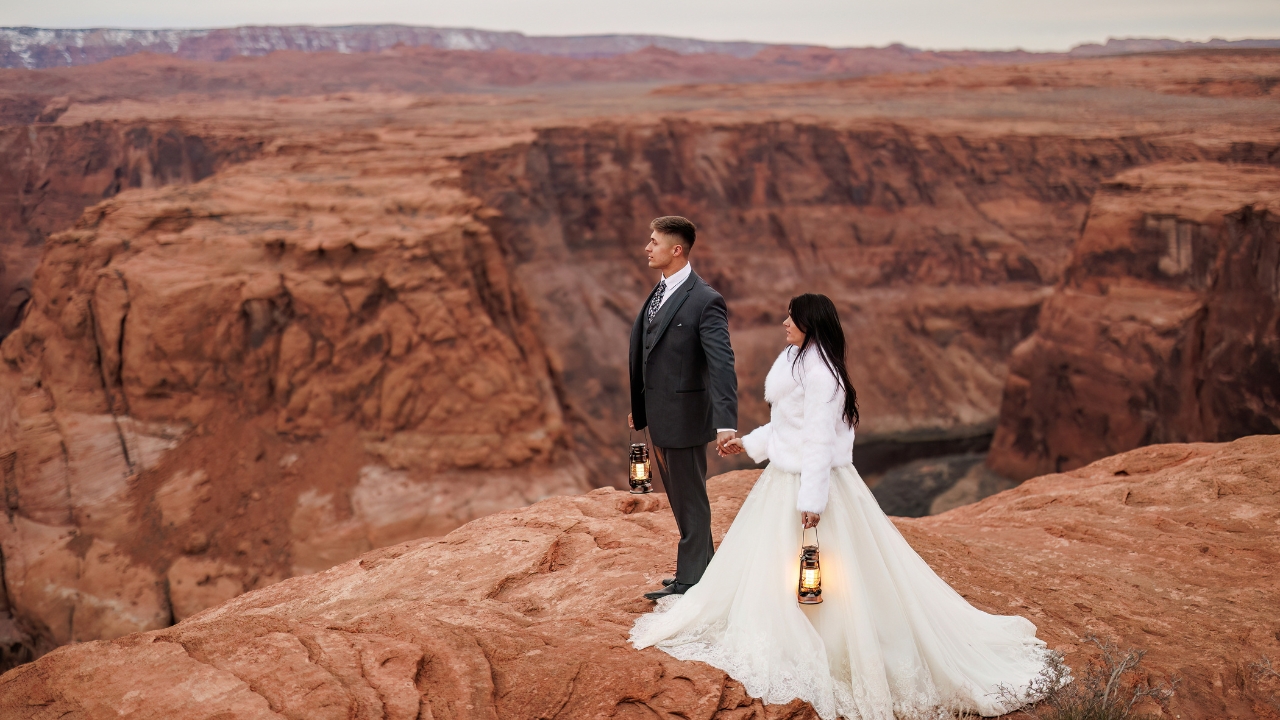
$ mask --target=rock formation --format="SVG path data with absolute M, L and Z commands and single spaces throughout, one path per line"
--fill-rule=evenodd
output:
M 1062 283 L 1044 305 L 1036 333 L 1014 351 L 989 464 L 1000 473 L 1017 478 L 1078 467 L 1097 458 L 1142 445 L 1178 441 L 1219 441 L 1256 433 L 1280 433 L 1280 170 L 1195 163 L 1150 166 L 1125 172 L 1105 184 L 1093 201 L 1086 226 Z
M 25 320 L 0 348 L 7 371 L 0 375 L 0 458 L 7 511 L 0 532 L 9 609 L 44 646 L 157 628 L 244 591 L 293 574 L 318 571 L 376 546 L 443 533 L 472 518 L 551 495 L 588 489 L 581 467 L 567 450 L 566 429 L 530 311 L 488 230 L 470 215 L 479 204 L 451 188 L 429 161 L 404 170 L 361 140 L 336 138 L 333 154 L 301 163 L 287 154 L 190 186 L 131 191 L 93 207 L 72 230 L 50 237 Z
M 476 520 L 444 537 L 385 547 L 327 571 L 252 592 L 164 630 L 66 647 L 0 677 L 0 712 L 16 720 L 57 717 L 206 718 L 570 718 L 678 716 L 689 718 L 814 717 L 807 706 L 763 707 L 723 673 L 706 665 L 676 661 L 655 648 L 636 652 L 625 643 L 629 626 L 650 604 L 638 596 L 671 570 L 676 530 L 662 495 L 636 497 L 605 488 L 583 496 L 557 498 Z M 932 518 L 896 521 L 910 543 L 961 593 L 986 611 L 1021 614 L 1036 622 L 1040 635 L 1078 669 L 1088 661 L 1087 633 L 1149 650 L 1144 663 L 1154 679 L 1182 678 L 1169 715 L 1189 719 L 1264 717 L 1266 698 L 1247 676 L 1247 663 L 1280 652 L 1273 609 L 1280 600 L 1280 476 L 1280 437 L 1254 437 L 1223 445 L 1164 445 L 1133 451 L 1064 475 L 1047 476 L 969 506 Z M 710 482 L 716 537 L 721 537 L 758 474 L 738 471 Z
M 790 296 L 811 290 L 833 297 L 852 336 L 850 372 L 864 408 L 863 441 L 899 439 L 921 441 L 989 435 L 994 427 L 1007 354 L 1033 327 L 1047 284 L 1058 277 L 1095 185 L 1117 170 L 1179 151 L 1129 138 L 1027 138 L 1014 135 L 963 137 L 874 124 L 851 129 L 796 122 L 706 124 L 668 121 L 645 125 L 612 123 L 541 131 L 533 141 L 465 158 L 464 182 L 493 209 L 486 222 L 511 254 L 515 272 L 541 312 L 542 326 L 574 418 L 578 444 L 598 458 L 625 441 L 618 433 L 625 413 L 625 337 L 653 281 L 638 260 L 648 220 L 660 214 L 684 214 L 702 223 L 692 265 L 728 299 L 743 396 L 740 423 L 746 429 L 768 420 L 760 389 L 766 371 L 781 348 L 779 328 Z
M 250 138 L 210 137 L 181 122 L 96 122 L 67 127 L 52 125 L 69 105 L 65 102 L 46 102 L 34 119 L 38 121 L 34 126 L 0 127 L 0 338 L 8 334 L 16 325 L 22 309 L 31 296 L 31 280 L 48 234 L 71 227 L 85 208 L 129 188 L 146 188 L 200 181 L 220 169 L 255 155 L 261 144 Z
M 853 337 L 852 371 L 864 404 L 859 448 L 880 459 L 983 451 L 996 422 L 1009 352 L 1034 330 L 1042 302 L 1062 275 L 1098 184 L 1135 166 L 1191 160 L 1264 165 L 1278 157 L 1269 99 L 1183 94 L 1178 83 L 1203 69 L 1182 59 L 1118 67 L 1140 79 L 1171 70 L 1136 106 L 1121 82 L 1082 94 L 1102 60 L 1080 76 L 1062 69 L 1046 87 L 1010 83 L 1005 69 L 901 80 L 898 88 L 872 82 L 659 92 L 626 83 L 442 96 L 439 88 L 603 77 L 566 75 L 560 57 L 517 63 L 419 48 L 386 55 L 289 54 L 218 64 L 139 56 L 58 71 L 5 71 L 0 117 L 19 126 L 3 130 L 4 253 L 22 322 L 0 345 L 0 468 L 6 511 L 0 523 L 6 589 L 0 608 L 0 644 L 22 652 L 156 628 L 278 579 L 322 570 L 376 547 L 448 532 L 468 520 L 545 497 L 621 482 L 625 333 L 654 277 L 638 260 L 651 216 L 687 213 L 703 226 L 694 266 L 729 297 L 746 429 L 765 418 L 759 387 L 780 343 L 778 326 L 789 295 L 814 289 L 834 296 Z M 929 510 L 977 498 L 999 485 L 968 471 L 950 490 L 937 483 Z M 1235 59 L 1224 79 L 1248 65 L 1264 75 L 1275 61 Z M 1045 109 L 1063 101 L 1086 107 L 1064 122 Z M 1212 119 L 1212 138 L 1194 129 Z M 43 261 L 26 273 L 43 242 Z

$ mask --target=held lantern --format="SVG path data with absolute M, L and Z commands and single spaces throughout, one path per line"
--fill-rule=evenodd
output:
M 811 545 L 803 545 L 804 539 L 804 532 L 802 528 L 802 548 L 800 558 L 800 566 L 797 595 L 799 604 L 817 604 L 822 603 L 821 574 L 819 558 L 819 549 L 817 537 L 817 529 L 815 526 L 815 543 Z
M 631 494 L 646 494 L 652 492 L 651 475 L 651 467 L 648 446 L 644 443 L 631 443 L 629 453 L 629 485 Z

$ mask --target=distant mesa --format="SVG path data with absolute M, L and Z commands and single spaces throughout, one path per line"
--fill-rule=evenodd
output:
M 106 28 L 74 29 L 0 28 L 0 67 L 40 69 L 90 64 L 142 52 L 170 55 L 192 60 L 221 61 L 241 56 L 262 56 L 276 51 L 374 53 L 401 46 L 471 51 L 500 51 L 577 58 L 609 57 L 654 47 L 684 54 L 713 53 L 746 58 L 769 46 L 763 43 L 709 41 L 650 35 L 622 35 L 531 37 L 520 33 L 458 28 L 439 28 L 397 25 L 322 26 L 245 26 L 232 28 L 135 30 Z
M 768 49 L 773 62 L 781 62 L 793 52 L 826 51 L 842 54 L 922 55 L 948 58 L 939 65 L 983 64 L 1061 58 L 1063 53 L 1030 53 L 1022 51 L 928 51 L 895 44 L 880 48 L 827 48 L 819 46 L 713 41 L 657 35 L 618 34 L 573 36 L 529 36 L 522 33 L 403 25 L 354 25 L 346 26 L 247 26 L 211 29 L 124 29 L 116 28 L 50 29 L 26 27 L 0 28 L 0 68 L 42 69 L 83 65 L 145 52 L 203 61 L 221 61 L 244 56 L 259 56 L 278 51 L 357 53 L 378 53 L 400 46 L 483 52 L 501 51 L 580 59 L 614 57 L 653 47 L 684 55 L 713 54 L 742 59 L 755 58 Z M 1214 40 L 1199 42 L 1143 38 L 1111 39 L 1104 44 L 1083 44 L 1071 50 L 1069 56 L 1091 56 L 1208 48 L 1280 48 L 1280 39 Z
M 1271 49 L 1280 48 L 1280 39 L 1247 39 L 1232 41 L 1216 38 L 1203 42 L 1192 42 L 1163 38 L 1109 38 L 1105 44 L 1090 43 L 1079 45 L 1071 49 L 1068 55 L 1076 57 L 1104 56 L 1156 52 L 1167 52 L 1185 50 L 1214 49 L 1241 50 L 1246 49 Z

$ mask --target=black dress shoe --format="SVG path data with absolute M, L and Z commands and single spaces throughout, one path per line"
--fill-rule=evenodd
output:
M 676 582 L 676 578 L 670 577 L 671 578 L 666 578 L 661 581 L 662 587 L 666 587 Z
M 682 595 L 693 585 L 674 582 L 659 590 L 643 594 L 645 598 L 651 600 L 656 601 L 668 596 L 675 595 Z

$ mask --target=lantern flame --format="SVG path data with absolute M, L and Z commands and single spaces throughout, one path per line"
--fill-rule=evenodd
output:
M 806 569 L 802 570 L 801 586 L 802 590 L 812 591 L 820 588 L 819 573 L 817 569 Z
M 818 604 L 822 603 L 821 575 L 818 545 L 803 545 L 800 558 L 800 573 L 797 591 L 797 599 L 800 604 Z
M 652 492 L 650 459 L 647 445 L 643 443 L 632 443 L 629 449 L 629 465 L 628 480 L 631 494 L 644 494 Z

